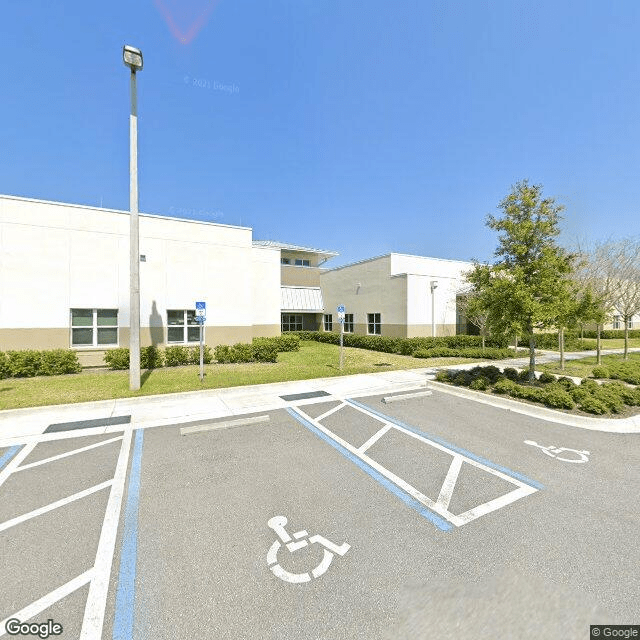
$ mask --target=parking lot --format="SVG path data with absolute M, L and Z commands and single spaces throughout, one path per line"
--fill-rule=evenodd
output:
M 346 398 L 318 391 L 287 399 L 287 407 L 196 424 L 137 429 L 133 423 L 110 424 L 100 435 L 82 435 L 83 428 L 47 432 L 36 442 L 0 450 L 0 537 L 6 569 L 0 604 L 0 617 L 62 624 L 62 638 L 428 638 L 589 638 L 589 623 L 637 624 L 637 604 L 640 593 L 637 495 L 640 488 L 638 436 L 602 433 L 552 423 L 441 393 L 384 404 L 380 397 Z

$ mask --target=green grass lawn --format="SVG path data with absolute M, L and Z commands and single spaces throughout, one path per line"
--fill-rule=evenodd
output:
M 142 372 L 141 389 L 135 392 L 129 391 L 129 371 L 87 371 L 77 374 L 29 378 L 11 378 L 0 380 L 0 409 L 19 408 L 161 394 L 325 377 L 456 364 L 470 361 L 462 358 L 445 358 L 423 359 L 345 347 L 343 372 L 339 370 L 339 346 L 315 342 L 302 342 L 300 351 L 279 353 L 277 363 L 222 364 L 205 365 L 205 377 L 202 384 L 199 379 L 199 365 L 165 368 Z
M 564 370 L 560 369 L 559 362 L 542 365 L 535 369 L 545 371 L 556 374 L 579 377 L 583 378 L 591 376 L 593 368 L 597 366 L 596 356 L 592 356 L 576 360 L 566 361 Z M 613 355 L 602 355 L 602 366 L 606 367 L 608 363 L 619 363 L 624 362 L 621 354 Z M 629 353 L 628 362 L 634 363 L 640 366 L 640 353 Z
M 601 349 L 624 349 L 624 339 L 601 339 Z M 629 342 L 629 348 L 640 348 L 640 338 L 630 338 L 628 342 Z

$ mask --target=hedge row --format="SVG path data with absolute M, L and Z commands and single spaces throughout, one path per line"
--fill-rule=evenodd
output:
M 240 343 L 232 345 L 220 345 L 215 348 L 214 357 L 220 363 L 236 363 L 259 362 L 277 362 L 277 358 L 278 350 L 276 345 L 268 342 L 258 341 L 257 343 L 249 344 Z
M 478 336 L 463 335 L 436 337 L 397 338 L 381 336 L 350 334 L 343 335 L 345 346 L 403 355 L 412 355 L 418 350 L 428 350 L 438 348 L 460 349 L 469 348 L 482 348 L 482 338 Z M 335 332 L 299 331 L 294 333 L 303 340 L 308 340 L 333 344 L 340 344 L 340 334 Z M 507 339 L 497 339 L 487 338 L 485 344 L 489 347 L 505 348 L 508 343 Z
M 564 338 L 564 347 L 566 351 L 574 351 L 595 350 L 597 345 L 595 341 L 591 340 L 581 339 L 573 333 L 565 333 Z M 535 335 L 536 348 L 540 349 L 558 351 L 559 349 L 558 332 L 553 333 L 540 333 Z M 527 346 L 523 341 L 522 346 Z
M 200 364 L 200 350 L 199 346 L 190 347 L 178 345 L 176 346 L 169 346 L 161 350 L 154 346 L 140 348 L 140 365 L 142 369 L 152 369 L 165 366 L 169 367 L 193 364 Z M 128 348 L 117 348 L 106 351 L 104 358 L 105 363 L 113 370 L 129 369 L 130 352 Z M 210 346 L 204 345 L 203 352 L 203 362 L 209 365 L 212 361 L 212 354 Z
M 300 336 L 293 334 L 284 334 L 284 335 L 272 337 L 259 337 L 253 338 L 252 345 L 271 345 L 275 346 L 278 352 L 284 352 L 299 351 L 300 347 Z
M 0 352 L 0 379 L 11 377 L 26 377 L 60 375 L 80 372 L 82 368 L 78 360 L 77 352 L 67 349 L 57 349 L 53 350 L 29 350 Z
M 601 338 L 606 339 L 623 339 L 625 334 L 624 328 L 617 330 L 601 330 Z M 583 334 L 585 338 L 593 339 L 597 338 L 597 330 L 585 330 Z M 628 336 L 629 334 L 629 338 L 640 338 L 640 329 L 629 329 Z
M 507 395 L 540 403 L 552 408 L 571 409 L 577 407 L 583 411 L 594 414 L 619 413 L 627 406 L 640 406 L 640 388 L 631 388 L 619 381 L 600 385 L 593 380 L 583 379 L 580 385 L 576 385 L 570 378 L 564 377 L 557 380 L 551 374 L 543 373 L 534 386 L 526 383 L 527 369 L 519 373 L 514 369 L 508 368 L 501 372 L 496 366 L 478 367 L 465 371 L 442 370 L 435 376 L 438 381 L 469 387 L 475 390 L 490 390 L 494 393 Z
M 630 361 L 626 362 L 614 362 L 610 363 L 605 366 L 598 366 L 593 369 L 592 374 L 594 378 L 621 380 L 631 384 L 640 385 L 640 362 L 636 361 Z
M 465 348 L 455 349 L 444 347 L 437 347 L 429 349 L 417 349 L 412 355 L 417 358 L 459 357 L 482 359 L 501 359 L 516 357 L 516 352 L 510 349 L 488 348 L 483 349 L 479 348 Z

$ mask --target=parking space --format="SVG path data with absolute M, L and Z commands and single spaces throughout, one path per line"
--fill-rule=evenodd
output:
M 640 581 L 633 568 L 640 562 L 635 536 L 640 521 L 633 497 L 640 487 L 636 437 L 585 431 L 538 420 L 434 391 L 431 396 L 384 404 L 381 397 L 348 398 L 318 393 L 290 399 L 286 408 L 183 428 L 179 425 L 96 434 L 47 433 L 39 440 L 0 453 L 0 543 L 8 552 L 6 589 L 0 601 L 0 617 L 59 621 L 65 628 L 61 638 L 267 638 L 378 638 L 423 637 L 437 630 L 441 637 L 540 637 L 581 637 L 596 622 L 633 622 Z M 568 449 L 590 453 L 576 463 Z M 488 608 L 495 613 L 491 620 L 478 613 Z

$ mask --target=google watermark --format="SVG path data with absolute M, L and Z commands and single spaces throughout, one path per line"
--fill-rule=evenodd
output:
M 607 638 L 627 639 L 638 638 L 640 639 L 640 625 L 590 625 L 590 638 L 594 639 Z
M 51 636 L 57 636 L 61 635 L 63 631 L 63 627 L 61 623 L 54 622 L 54 619 L 49 619 L 45 622 L 40 623 L 36 622 L 29 623 L 23 622 L 16 618 L 11 618 L 6 621 L 5 628 L 6 633 L 11 636 L 34 636 L 45 639 Z
M 211 82 L 210 80 L 201 78 L 192 77 L 186 74 L 183 79 L 184 83 L 189 86 L 206 89 L 227 93 L 231 95 L 239 93 L 239 87 L 235 83 L 231 84 L 226 84 L 216 81 Z

